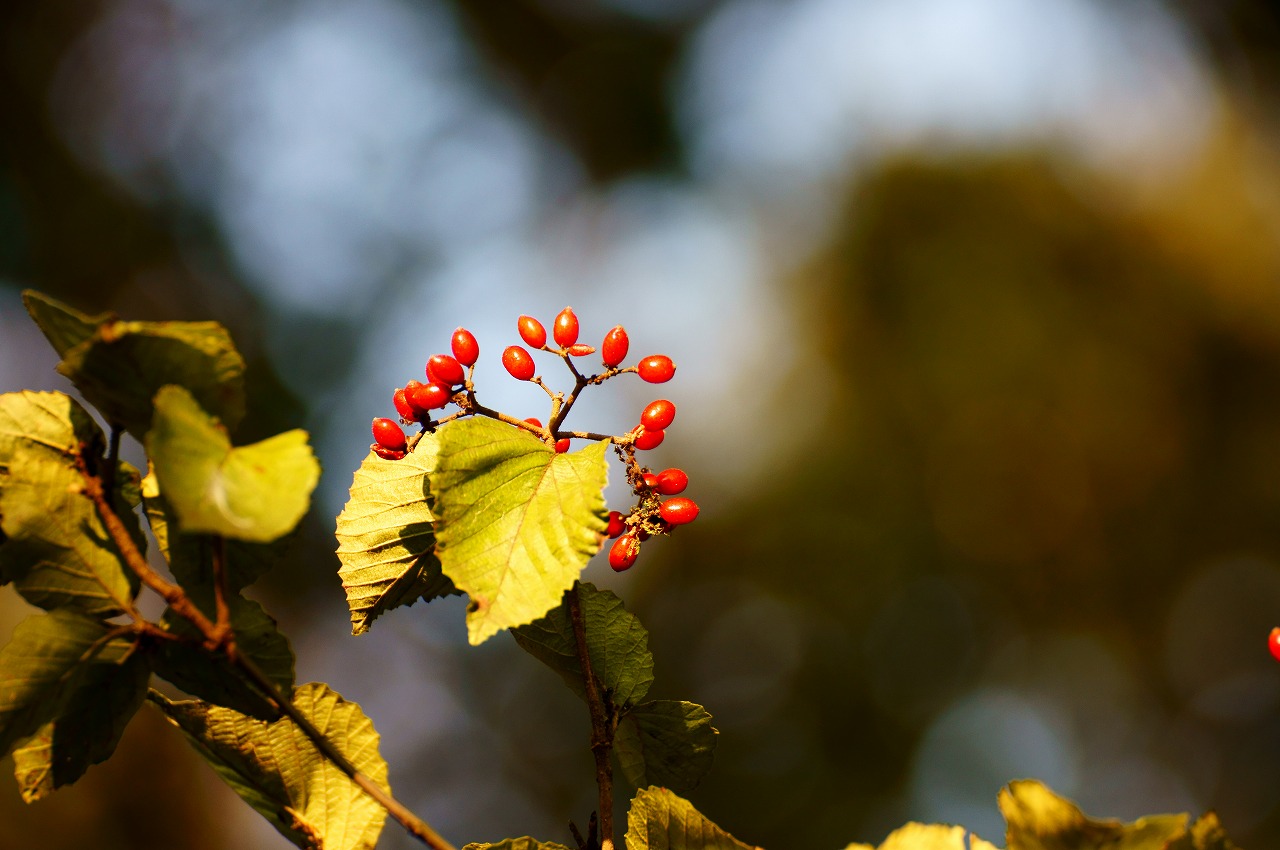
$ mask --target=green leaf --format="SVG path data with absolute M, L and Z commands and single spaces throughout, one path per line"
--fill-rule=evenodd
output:
M 599 590 L 589 583 L 580 583 L 578 590 L 588 654 L 593 672 L 614 707 L 622 711 L 646 695 L 654 679 L 652 655 L 648 647 L 648 633 L 636 617 L 625 610 L 622 601 L 612 591 Z M 568 594 L 574 592 L 571 588 L 556 608 L 540 619 L 512 630 L 512 635 L 521 647 L 558 673 L 569 688 L 586 700 L 585 685 L 570 614 Z
M 202 534 L 186 534 L 179 531 L 176 516 L 166 500 L 160 494 L 159 483 L 153 473 L 141 480 L 141 492 L 147 518 L 158 549 L 168 562 L 170 571 L 177 582 L 185 588 L 211 584 L 214 537 Z M 237 540 L 224 540 L 226 577 L 229 589 L 234 592 L 250 584 L 281 560 L 296 532 L 268 543 L 254 543 Z
M 18 624 L 9 643 L 0 648 L 0 757 L 10 752 L 16 741 L 34 734 L 46 723 L 59 717 L 67 708 L 68 699 L 84 684 L 86 675 L 98 665 L 123 663 L 133 645 L 123 638 L 114 637 L 109 625 L 66 609 L 29 617 Z
M 318 753 L 304 733 L 288 718 L 267 722 L 250 718 L 229 709 L 198 702 L 171 702 L 153 691 L 150 699 L 179 728 L 224 781 L 297 847 L 330 850 L 373 850 L 387 813 L 336 767 Z M 360 771 L 388 792 L 386 763 L 378 752 L 379 735 L 357 704 L 349 702 L 323 684 L 311 683 L 295 689 L 292 702 Z
M 892 832 L 879 847 L 878 850 L 996 850 L 995 846 L 971 834 L 966 842 L 966 830 L 961 826 L 939 825 L 935 824 L 929 825 L 912 822 Z M 851 844 L 845 850 L 877 850 L 873 845 L 867 844 Z
M 739 841 L 705 818 L 688 802 L 667 789 L 652 787 L 639 791 L 632 800 L 627 819 L 628 827 L 625 837 L 626 850 L 753 850 L 752 846 Z
M 711 716 L 702 706 L 689 702 L 669 700 L 658 700 L 639 704 L 622 718 L 615 737 L 614 750 L 623 774 L 632 785 L 639 788 L 649 785 L 661 785 L 682 794 L 692 791 L 703 779 L 711 766 L 718 733 L 711 725 Z
M 552 842 L 541 842 L 529 837 L 505 839 L 496 843 L 470 843 L 464 846 L 461 850 L 570 850 L 566 846 Z
M 179 386 L 165 386 L 155 395 L 155 423 L 144 439 L 162 492 L 177 515 L 184 533 L 205 532 L 253 542 L 270 542 L 290 532 L 306 513 L 320 471 L 303 430 L 290 431 L 248 446 L 233 449 L 224 429 L 203 411 L 191 394 Z
M 0 530 L 5 538 L 0 545 L 0 577 L 11 582 L 27 601 L 44 609 L 69 608 L 108 618 L 127 609 L 140 587 L 135 573 L 125 568 L 122 556 L 110 538 L 93 503 L 82 493 L 84 480 L 76 465 L 82 445 L 91 466 L 99 466 L 103 440 L 100 430 L 79 405 L 64 394 L 22 392 L 0 396 Z M 113 500 L 116 512 L 141 552 L 146 548 L 131 501 L 137 496 L 137 472 L 123 462 L 117 469 L 116 478 L 120 491 Z
M 399 461 L 387 461 L 370 452 L 355 473 L 349 499 L 337 519 L 339 571 L 350 611 L 353 635 L 363 634 L 380 614 L 394 608 L 459 592 L 442 572 L 434 552 L 433 515 L 427 496 L 427 473 L 435 467 L 436 438 L 428 433 L 420 440 L 415 449 Z
M 243 359 L 237 352 L 225 328 L 215 322 L 123 322 L 108 314 L 90 317 L 48 297 L 29 290 L 23 294 L 27 309 L 62 358 L 57 370 L 71 380 L 89 402 L 99 409 L 109 421 L 119 423 L 140 440 L 151 425 L 153 397 L 160 388 L 171 383 L 186 387 L 205 409 L 212 412 L 233 429 L 244 415 Z
M 155 673 L 190 694 L 217 705 L 227 707 L 260 719 L 275 719 L 279 713 L 273 704 L 245 679 L 221 652 L 213 652 L 202 646 L 200 633 L 184 619 L 169 610 L 161 620 L 163 628 L 185 638 L 179 641 L 164 641 L 159 644 L 155 659 Z M 286 637 L 278 631 L 276 622 L 256 601 L 233 595 L 228 601 L 238 650 L 250 659 L 286 694 L 292 692 L 294 680 L 294 655 Z M 209 587 L 187 588 L 188 594 L 201 610 L 212 617 L 214 612 L 213 593 Z
M 1040 782 L 1020 779 L 1011 783 L 999 793 L 999 807 L 1007 822 L 1007 850 L 1078 850 L 1084 848 L 1104 847 L 1108 850 L 1165 850 L 1172 840 L 1188 832 L 1189 817 L 1185 814 L 1148 816 L 1127 825 L 1116 820 L 1097 820 L 1086 817 L 1074 803 L 1056 795 Z
M 601 441 L 574 453 L 559 454 L 522 430 L 492 419 L 478 418 L 452 422 L 439 429 L 437 467 L 428 473 L 438 523 L 436 552 L 445 575 L 470 596 L 467 618 L 469 642 L 477 645 L 500 630 L 531 622 L 554 607 L 597 549 L 606 526 L 603 490 L 607 480 L 606 443 Z
M 143 653 L 132 652 L 119 664 L 107 663 L 116 647 L 108 647 L 108 651 L 98 655 L 78 682 L 78 686 L 56 719 L 45 723 L 35 734 L 21 742 L 13 752 L 16 778 L 24 801 L 30 803 L 78 780 L 91 765 L 104 761 L 112 755 L 126 726 L 144 699 L 150 674 L 150 663 Z

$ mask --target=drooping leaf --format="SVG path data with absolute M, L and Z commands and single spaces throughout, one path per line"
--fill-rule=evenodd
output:
M 577 587 L 589 659 L 598 682 L 615 708 L 623 710 L 644 697 L 653 683 L 653 658 L 648 646 L 648 634 L 637 618 L 626 610 L 621 600 L 611 591 L 599 590 L 589 583 L 581 583 Z M 512 635 L 520 646 L 553 669 L 579 697 L 586 699 L 585 685 L 569 608 L 569 594 L 575 592 L 571 587 L 557 607 L 540 619 L 512 630 Z
M 68 700 L 84 683 L 89 672 L 99 665 L 124 663 L 133 645 L 123 637 L 115 637 L 109 626 L 87 616 L 61 608 L 47 614 L 31 616 L 18 624 L 9 643 L 0 648 L 0 757 L 10 752 L 16 741 L 34 734 L 46 723 L 60 716 L 67 708 Z
M 1104 847 L 1108 850 L 1163 850 L 1176 838 L 1189 832 L 1189 817 L 1185 814 L 1148 816 L 1127 824 L 1115 820 L 1097 820 L 1086 817 L 1074 803 L 1055 794 L 1040 782 L 1028 780 L 1010 782 L 999 794 L 999 807 L 1007 823 L 1007 850 L 1077 850 L 1083 848 Z
M 111 422 L 119 423 L 140 440 L 152 423 L 152 402 L 159 388 L 172 384 L 183 386 L 208 410 L 233 429 L 244 415 L 244 363 L 225 328 L 214 322 L 123 322 L 110 315 L 88 316 L 40 293 L 26 291 L 23 298 L 30 314 L 63 359 L 57 370 L 71 380 L 89 402 Z
M 657 700 L 639 704 L 624 716 L 619 724 L 614 742 L 614 750 L 623 774 L 633 786 L 640 788 L 650 785 L 660 785 L 681 793 L 689 793 L 699 784 L 711 767 L 718 732 L 711 724 L 711 715 L 701 706 L 690 702 L 669 700 Z
M 309 508 L 311 493 L 319 479 L 319 466 L 307 442 L 307 432 L 296 429 L 248 446 L 233 448 L 223 428 L 203 410 L 191 394 L 179 386 L 165 386 L 155 396 L 155 422 L 144 440 L 163 494 L 177 515 L 182 532 L 206 532 L 244 541 L 269 542 L 291 532 Z
M 83 493 L 84 477 L 75 464 L 82 449 L 90 466 L 98 466 L 104 441 L 99 428 L 76 402 L 63 394 L 22 392 L 0 396 L 0 528 L 5 538 L 0 546 L 0 577 L 11 582 L 29 603 L 48 609 L 66 607 L 101 616 L 112 616 L 126 609 L 140 587 L 136 575 L 125 567 L 121 554 L 107 532 L 96 506 Z M 115 511 L 141 552 L 146 546 L 130 501 L 137 497 L 137 471 L 122 462 L 116 471 Z
M 879 846 L 878 850 L 996 850 L 995 846 L 971 834 L 966 842 L 966 831 L 963 827 L 937 824 L 924 824 L 911 822 L 891 833 Z M 845 850 L 877 850 L 873 845 L 867 844 L 851 844 Z
M 385 460 L 370 452 L 355 473 L 349 499 L 337 519 L 339 570 L 351 615 L 353 635 L 363 634 L 380 614 L 394 608 L 459 592 L 442 572 L 434 551 L 433 515 L 427 496 L 427 473 L 435 466 L 436 438 L 428 433 L 406 457 L 397 461 Z
M 198 631 L 185 620 L 170 610 L 162 617 L 161 626 L 187 640 L 160 642 L 155 659 L 155 673 L 192 695 L 219 706 L 227 707 L 260 719 L 275 719 L 279 712 L 226 658 L 225 654 L 208 650 L 201 644 Z M 287 639 L 278 629 L 275 620 L 256 602 L 237 595 L 227 599 L 238 650 L 251 660 L 286 694 L 292 692 L 294 680 L 294 655 Z M 212 618 L 215 612 L 212 589 L 206 586 L 187 589 L 188 594 L 201 610 Z
M 179 584 L 186 588 L 212 584 L 213 536 L 203 534 L 188 534 L 178 531 L 177 519 L 168 503 L 160 493 L 158 481 L 153 472 L 141 480 L 141 492 L 149 525 L 159 550 L 169 564 L 170 571 Z M 233 593 L 249 585 L 282 559 L 296 532 L 267 543 L 255 543 L 238 540 L 224 540 L 226 570 L 228 587 Z
M 224 781 L 297 847 L 330 850 L 373 850 L 387 813 L 339 770 L 319 754 L 305 734 L 287 717 L 271 722 L 252 719 L 229 709 L 198 702 L 172 702 L 152 691 L 151 700 L 179 728 Z M 323 684 L 311 683 L 294 690 L 293 704 L 364 774 L 388 792 L 386 763 L 378 752 L 379 735 L 357 704 L 349 702 Z
M 467 618 L 469 642 L 477 645 L 500 630 L 529 623 L 554 607 L 597 549 L 606 524 L 603 491 L 607 479 L 606 444 L 600 441 L 574 453 L 558 454 L 523 431 L 495 420 L 478 418 L 450 422 L 438 431 L 437 467 L 428 473 L 437 522 L 435 549 L 445 575 L 470 596 Z
M 120 654 L 116 647 L 108 647 L 108 652 L 100 653 L 84 675 L 57 718 L 46 723 L 33 735 L 20 742 L 13 752 L 16 777 L 23 799 L 29 803 L 46 796 L 53 791 L 77 781 L 91 765 L 104 761 L 112 755 L 126 726 L 144 699 L 150 674 L 150 663 L 145 654 L 137 651 L 128 654 L 121 664 L 110 663 L 110 657 Z
M 470 843 L 464 846 L 461 850 L 570 850 L 566 846 L 552 842 L 540 842 L 527 836 L 516 838 L 507 839 L 494 843 Z
M 626 850 L 759 850 L 736 839 L 703 816 L 687 801 L 665 788 L 650 787 L 637 792 L 631 803 L 627 818 L 628 828 L 625 837 Z

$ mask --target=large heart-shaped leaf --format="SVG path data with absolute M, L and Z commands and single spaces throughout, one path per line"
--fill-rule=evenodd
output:
M 200 407 L 199 403 L 183 387 L 166 386 L 155 395 L 155 421 L 145 440 L 162 493 L 177 515 L 182 532 L 205 532 L 253 542 L 270 542 L 292 531 L 310 506 L 310 496 L 319 478 L 319 466 L 311 450 L 305 430 L 293 430 L 248 446 L 233 448 L 224 429 Z
M 522 430 L 492 419 L 478 418 L 451 422 L 439 430 L 436 468 L 428 473 L 437 522 L 436 552 L 446 576 L 471 597 L 467 617 L 469 641 L 476 645 L 501 630 L 531 622 L 555 606 L 597 549 L 606 525 L 603 490 L 607 481 L 606 443 L 600 441 L 574 453 L 558 454 Z

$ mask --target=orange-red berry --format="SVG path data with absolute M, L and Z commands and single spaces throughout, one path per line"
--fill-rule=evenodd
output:
M 469 367 L 475 364 L 479 355 L 479 348 L 477 340 L 472 333 L 463 327 L 458 327 L 451 338 L 451 348 L 453 355 L 461 365 Z
M 637 367 L 640 377 L 648 383 L 663 383 L 670 380 L 674 375 L 676 368 L 672 360 L 664 355 L 652 355 L 641 360 Z
M 589 345 L 578 343 L 568 347 L 567 351 L 572 356 L 578 357 L 590 355 L 596 351 L 596 349 Z
M 1280 627 L 1274 627 L 1271 631 L 1268 641 L 1268 646 L 1271 653 L 1276 660 L 1280 662 Z
M 398 423 L 388 418 L 374 418 L 371 427 L 373 438 L 379 446 L 392 451 L 403 451 L 407 444 L 405 434 Z
M 654 473 L 648 472 L 643 474 L 643 481 L 645 486 L 650 489 L 655 489 L 658 485 L 658 477 Z
M 536 349 L 540 349 L 544 347 L 547 337 L 545 329 L 539 321 L 531 316 L 521 315 L 518 319 L 518 332 L 526 344 Z
M 396 450 L 388 449 L 375 443 L 372 447 L 373 452 L 381 458 L 388 460 L 399 460 L 404 458 L 406 454 L 406 450 Z
M 617 538 L 623 533 L 626 528 L 624 516 L 619 511 L 609 511 L 608 518 L 608 523 L 606 533 L 609 538 Z
M 563 438 L 556 441 L 554 448 L 556 453 L 565 453 L 569 451 L 571 444 L 570 438 Z
M 393 403 L 397 411 L 402 418 L 411 420 L 417 418 L 417 412 L 407 399 L 405 389 L 401 388 L 395 391 L 393 395 Z
M 622 363 L 628 353 L 629 343 L 629 338 L 623 326 L 619 325 L 611 329 L 605 336 L 601 347 L 602 359 L 605 366 L 615 367 Z
M 637 558 L 640 547 L 639 541 L 634 535 L 627 533 L 617 539 L 610 549 L 608 557 L 609 563 L 612 569 L 618 572 L 624 571 L 632 566 Z
M 505 349 L 502 356 L 502 364 L 511 376 L 519 380 L 529 380 L 534 377 L 535 365 L 531 355 L 524 349 L 519 346 L 513 345 Z
M 683 497 L 675 497 L 665 501 L 659 508 L 661 518 L 673 526 L 690 523 L 699 515 L 699 507 L 693 500 Z
M 656 447 L 662 443 L 665 437 L 665 432 L 662 430 L 645 430 L 635 438 L 634 444 L 636 449 L 641 450 L 650 450 Z
M 656 489 L 661 495 L 675 495 L 684 491 L 688 484 L 688 476 L 684 471 L 678 468 L 670 468 L 658 473 Z
M 655 400 L 646 407 L 641 416 L 641 423 L 645 426 L 646 430 L 653 431 L 665 430 L 674 420 L 676 409 L 674 403 L 667 400 Z
M 465 379 L 465 373 L 462 364 L 452 356 L 443 354 L 432 355 L 428 362 L 426 368 L 426 372 L 428 379 L 450 387 L 462 384 Z
M 571 307 L 565 307 L 557 316 L 553 324 L 553 338 L 558 345 L 563 348 L 568 348 L 574 345 L 577 341 L 579 333 L 579 322 Z
M 406 391 L 406 396 L 411 405 L 421 411 L 430 411 L 435 409 L 442 408 L 448 404 L 452 396 L 451 391 L 435 382 L 426 384 L 420 384 Z

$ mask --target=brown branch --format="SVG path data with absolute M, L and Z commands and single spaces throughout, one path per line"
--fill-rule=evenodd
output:
M 220 535 L 215 535 L 212 542 L 212 566 L 215 601 L 216 627 L 220 638 L 224 641 L 234 641 L 234 632 L 231 625 L 231 615 L 228 601 L 229 597 L 228 581 L 226 565 L 226 550 L 225 539 Z
M 617 720 L 611 706 L 607 705 L 602 695 L 590 660 L 579 593 L 580 584 L 576 580 L 568 595 L 569 613 L 573 629 L 578 659 L 582 669 L 591 723 L 590 745 L 594 757 L 598 790 L 598 811 L 600 819 L 600 850 L 614 850 L 613 801 L 611 753 Z
M 244 656 L 194 604 L 181 588 L 167 581 L 150 568 L 120 519 L 105 499 L 100 479 L 90 472 L 81 453 L 76 460 L 84 481 L 84 492 L 94 503 L 110 536 L 122 555 L 127 566 L 137 574 L 142 582 L 163 597 L 173 611 L 186 619 L 202 633 L 209 648 L 222 651 L 234 665 L 307 735 L 320 753 L 337 767 L 380 805 L 412 835 L 434 850 L 456 850 L 427 824 L 361 772 L 294 706 L 289 698 L 248 657 Z M 215 572 L 221 558 L 215 551 Z

